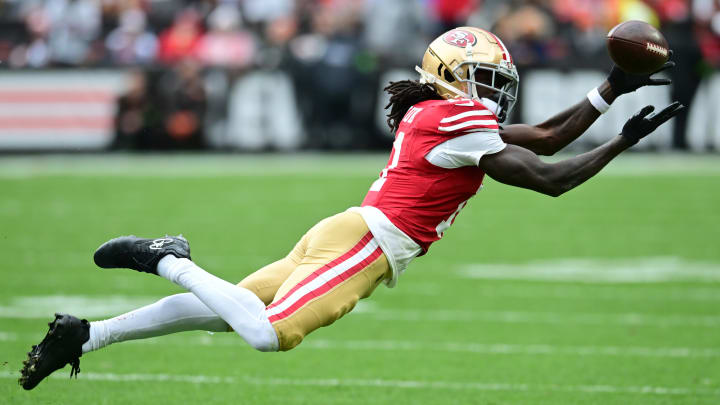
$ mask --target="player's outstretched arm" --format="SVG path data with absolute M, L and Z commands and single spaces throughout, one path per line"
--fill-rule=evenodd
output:
M 552 155 L 562 149 L 581 135 L 593 124 L 601 114 L 598 108 L 591 103 L 590 98 L 585 98 L 581 102 L 537 125 L 517 124 L 505 126 L 501 129 L 500 134 L 503 140 L 507 143 L 524 147 L 540 155 Z M 657 71 L 647 75 L 636 75 L 627 73 L 615 66 L 606 80 L 597 89 L 597 94 L 608 106 L 614 102 L 617 97 L 634 91 L 645 86 L 667 85 L 671 83 L 670 79 L 654 78 L 652 76 L 675 66 L 675 62 L 669 61 Z M 597 97 L 595 103 L 598 103 Z
M 684 106 L 676 102 L 656 114 L 652 114 L 654 106 L 647 106 L 626 122 L 620 135 L 600 146 L 588 152 L 569 159 L 554 163 L 546 163 L 540 160 L 536 154 L 529 150 L 515 145 L 509 145 L 502 151 L 495 154 L 486 155 L 481 158 L 479 165 L 490 177 L 500 182 L 510 185 L 529 189 L 552 196 L 558 196 L 578 186 L 596 174 L 614 158 L 621 153 L 655 130 L 658 126 L 675 116 Z

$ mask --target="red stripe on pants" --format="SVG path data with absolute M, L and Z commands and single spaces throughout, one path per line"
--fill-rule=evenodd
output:
M 283 302 L 296 291 L 303 286 L 315 279 L 323 273 L 329 270 L 353 256 L 365 247 L 372 239 L 372 233 L 368 232 L 357 244 L 346 253 L 315 271 L 295 286 L 279 300 L 270 304 L 266 309 L 270 309 L 282 303 Z
M 352 267 L 323 284 L 314 290 L 310 291 L 299 299 L 284 311 L 268 318 L 271 323 L 287 318 L 309 301 L 324 294 L 333 288 L 356 274 L 365 268 L 377 259 L 383 253 L 380 247 L 378 247 L 367 257 Z M 284 298 L 289 296 L 291 293 L 288 293 Z

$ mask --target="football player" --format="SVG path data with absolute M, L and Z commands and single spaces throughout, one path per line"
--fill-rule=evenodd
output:
M 445 33 L 430 44 L 418 69 L 420 80 L 393 82 L 386 89 L 390 94 L 388 123 L 396 138 L 387 165 L 372 185 L 361 205 L 324 219 L 311 228 L 285 257 L 249 275 L 237 285 L 213 276 L 191 261 L 189 244 L 183 236 L 146 239 L 130 236 L 115 238 L 98 247 L 93 259 L 101 268 L 128 268 L 161 276 L 190 292 L 163 298 L 158 302 L 111 319 L 90 322 L 65 314 L 57 314 L 45 338 L 28 353 L 19 382 L 26 389 L 31 389 L 52 372 L 71 363 L 71 376 L 79 371 L 79 357 L 114 343 L 190 330 L 235 331 L 252 347 L 261 351 L 287 351 L 298 345 L 308 333 L 337 321 L 382 283 L 392 288 L 413 258 L 427 253 L 432 243 L 440 239 L 466 204 L 480 190 L 485 173 L 500 182 L 557 197 L 598 173 L 607 163 L 675 115 L 683 106 L 676 102 L 656 114 L 649 105 L 627 121 L 619 135 L 587 153 L 555 163 L 543 163 L 536 154 L 553 154 L 582 134 L 607 109 L 616 97 L 646 85 L 669 85 L 668 80 L 626 74 L 614 67 L 608 79 L 576 105 L 538 125 L 500 125 L 516 103 L 519 77 L 510 53 L 495 35 L 479 28 L 461 27 Z

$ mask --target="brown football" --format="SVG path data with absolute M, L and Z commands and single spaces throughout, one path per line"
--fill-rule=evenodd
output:
M 670 51 L 667 40 L 657 29 L 645 22 L 632 20 L 621 23 L 610 30 L 607 36 L 607 46 L 609 54 L 616 65 L 626 72 L 636 74 L 647 74 L 658 70 L 669 58 Z

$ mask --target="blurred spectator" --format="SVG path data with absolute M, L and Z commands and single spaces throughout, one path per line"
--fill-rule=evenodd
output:
M 672 60 L 676 62 L 676 67 L 669 72 L 670 76 L 673 81 L 671 98 L 680 102 L 687 106 L 690 106 L 702 79 L 703 68 L 702 53 L 693 31 L 693 20 L 688 2 L 675 0 L 653 0 L 651 4 L 658 14 L 662 23 L 662 30 L 674 52 Z M 685 132 L 689 117 L 689 109 L 685 109 L 674 118 L 673 147 L 677 149 L 686 149 L 688 145 L 685 138 Z
M 241 0 L 240 3 L 244 14 L 248 22 L 254 24 L 266 22 L 285 17 L 293 13 L 295 0 Z
M 119 22 L 119 26 L 110 32 L 105 42 L 109 55 L 111 61 L 121 65 L 145 65 L 151 63 L 155 58 L 158 45 L 156 36 L 151 32 L 146 29 L 146 16 L 143 10 L 134 7 L 124 10 L 120 15 Z
M 300 60 L 326 53 L 327 38 L 333 37 L 323 25 L 341 24 L 345 36 L 353 37 L 358 53 L 380 58 L 385 65 L 404 66 L 416 63 L 428 41 L 442 31 L 455 26 L 469 24 L 496 31 L 515 55 L 518 64 L 562 66 L 570 62 L 588 66 L 607 66 L 608 61 L 604 46 L 605 33 L 622 20 L 641 19 L 663 28 L 684 23 L 685 36 L 698 43 L 704 58 L 712 66 L 720 66 L 720 3 L 716 0 L 396 0 L 216 0 L 157 1 L 147 0 L 28 0 L 2 3 L 0 55 L 7 55 L 11 67 L 61 65 L 71 66 L 109 63 L 113 65 L 171 65 L 188 57 L 198 58 L 203 65 L 216 67 L 277 66 L 287 45 Z M 672 29 L 667 32 L 672 41 L 682 32 Z M 343 59 L 341 47 L 337 57 Z
M 205 142 L 202 131 L 207 101 L 204 85 L 199 64 L 192 59 L 187 58 L 178 63 L 172 70 L 167 72 L 161 77 L 158 90 L 163 115 L 165 132 L 169 138 L 167 143 L 175 147 L 190 148 L 198 148 L 204 146 Z M 165 146 L 164 141 L 155 146 Z
M 371 107 L 372 103 L 365 100 L 365 95 L 369 90 L 373 95 L 374 89 L 363 85 L 370 78 L 358 66 L 362 50 L 361 38 L 358 33 L 362 25 L 362 10 L 357 9 L 359 3 L 352 0 L 338 0 L 324 4 L 317 4 L 312 15 L 310 23 L 310 32 L 299 36 L 290 43 L 290 48 L 299 65 L 297 81 L 298 93 L 306 95 L 300 102 L 309 120 L 306 124 L 308 128 L 308 148 L 346 148 L 364 137 L 357 136 L 356 131 L 361 131 L 368 123 L 361 120 L 369 114 L 359 112 L 363 109 Z
M 50 50 L 46 39 L 50 28 L 50 22 L 48 16 L 43 7 L 38 5 L 28 7 L 25 11 L 25 25 L 27 30 L 28 42 L 15 47 L 10 54 L 10 67 L 42 67 L 47 65 L 50 60 Z
M 502 39 L 507 47 L 512 50 L 513 59 L 517 65 L 535 65 L 541 63 L 547 63 L 549 59 L 556 58 L 566 52 L 556 50 L 556 43 L 554 26 L 548 10 L 536 4 L 527 4 L 511 9 L 504 9 L 505 13 L 499 17 L 494 29 L 495 33 Z
M 128 91 L 117 100 L 117 111 L 115 121 L 116 138 L 113 145 L 114 149 L 135 149 L 150 143 L 148 138 L 152 138 L 159 128 L 158 125 L 159 113 L 155 104 L 150 99 L 147 90 L 147 82 L 145 73 L 141 71 L 135 71 L 131 73 Z
M 206 96 L 198 64 L 188 59 L 177 64 L 174 69 L 166 72 L 154 72 L 149 75 L 153 78 L 148 80 L 148 74 L 140 70 L 132 72 L 127 92 L 118 99 L 115 124 L 116 138 L 113 147 L 121 149 L 136 149 L 199 148 L 205 145 L 202 128 L 206 107 Z
M 195 53 L 202 34 L 200 23 L 201 23 L 199 14 L 194 9 L 186 9 L 177 15 L 172 26 L 163 32 L 160 36 L 158 58 L 162 63 L 171 64 L 180 61 L 188 57 L 192 57 Z
M 299 24 L 297 18 L 293 15 L 278 18 L 267 23 L 264 31 L 266 43 L 260 50 L 257 56 L 257 63 L 264 68 L 273 69 L 278 67 L 285 61 L 288 50 L 288 43 L 298 34 Z
M 427 43 L 443 31 L 459 25 L 477 26 L 495 31 L 510 49 L 519 67 L 570 67 L 608 70 L 611 64 L 606 51 L 605 36 L 610 28 L 626 19 L 642 19 L 662 29 L 675 53 L 673 98 L 690 104 L 700 81 L 720 67 L 720 0 L 273 0 L 0 0 L 0 68 L 34 68 L 79 66 L 142 67 L 164 79 L 161 84 L 145 80 L 151 94 L 155 87 L 180 98 L 167 101 L 173 105 L 172 120 L 162 127 L 177 136 L 195 140 L 196 120 L 223 121 L 221 111 L 230 85 L 251 66 L 270 70 L 282 67 L 293 76 L 301 108 L 309 121 L 309 146 L 339 146 L 355 141 L 365 122 L 353 122 L 371 107 L 379 68 L 408 67 L 419 62 Z M 682 113 L 676 120 L 675 147 L 684 147 L 683 132 L 688 113 Z M 135 88 L 121 103 L 136 104 L 139 97 Z M 203 113 L 200 106 L 209 103 L 215 113 Z M 204 94 L 203 81 L 210 91 Z
M 237 7 L 222 4 L 211 12 L 208 18 L 209 31 L 202 36 L 197 45 L 196 53 L 200 60 L 206 65 L 238 68 L 250 65 L 255 57 L 255 45 L 252 35 L 248 32 L 240 29 L 241 17 Z
M 101 22 L 99 5 L 97 1 L 91 0 L 48 0 L 44 12 L 49 23 L 48 42 L 52 61 L 59 64 L 70 65 L 84 65 L 90 55 L 91 42 L 99 35 Z
M 715 0 L 693 0 L 692 13 L 696 21 L 695 29 L 699 44 L 704 57 L 710 63 L 716 68 L 720 67 L 720 4 Z
M 455 27 L 465 25 L 469 17 L 475 8 L 479 6 L 480 0 L 431 0 L 429 3 L 430 13 L 439 23 L 439 29 L 434 33 L 433 37 L 438 35 Z
M 433 37 L 433 33 L 429 31 L 427 14 L 421 2 L 417 0 L 396 0 L 392 1 L 374 0 L 369 0 L 365 20 L 364 40 L 367 46 L 381 57 L 384 62 L 396 66 L 403 66 L 423 54 L 428 43 Z

